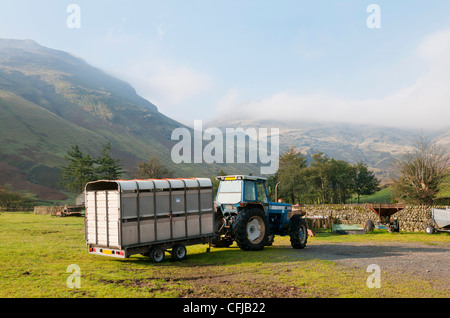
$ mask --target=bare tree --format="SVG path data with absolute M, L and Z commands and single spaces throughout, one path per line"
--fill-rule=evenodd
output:
M 403 159 L 398 162 L 400 177 L 394 181 L 393 188 L 397 198 L 402 201 L 409 203 L 424 204 L 432 204 L 433 200 L 440 189 L 440 185 L 449 168 L 450 160 L 448 149 L 438 145 L 436 141 L 432 142 L 427 140 L 421 135 L 414 143 L 414 149 L 405 155 Z

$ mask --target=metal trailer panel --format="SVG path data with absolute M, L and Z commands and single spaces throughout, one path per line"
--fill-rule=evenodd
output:
M 359 224 L 333 224 L 332 227 L 332 232 L 338 234 L 365 234 L 366 232 L 364 228 Z
M 120 246 L 119 241 L 119 226 L 118 222 L 120 205 L 119 200 L 119 191 L 108 190 L 106 191 L 99 191 L 86 193 L 86 212 L 89 208 L 89 213 L 86 213 L 86 240 L 90 243 L 101 246 L 118 248 Z
M 106 180 L 91 182 L 86 185 L 86 241 L 89 246 L 112 248 L 124 250 L 141 246 L 148 246 L 169 241 L 197 239 L 214 235 L 214 208 L 212 183 L 210 179 L 202 178 L 194 178 L 190 179 L 136 180 L 122 180 L 110 181 Z
M 450 226 L 450 210 L 446 209 L 433 209 L 432 214 L 433 219 L 436 224 L 439 228 L 446 228 L 446 227 Z

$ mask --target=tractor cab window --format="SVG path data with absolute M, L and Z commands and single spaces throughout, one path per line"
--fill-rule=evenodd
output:
M 244 192 L 245 195 L 244 198 L 245 201 L 256 201 L 256 195 L 255 182 L 251 180 L 245 180 L 244 187 L 245 187 Z
M 268 200 L 265 188 L 263 182 L 259 182 L 252 180 L 245 180 L 244 187 L 245 187 L 244 194 L 245 192 L 244 200 L 247 201 L 258 201 L 264 203 L 268 203 Z
M 217 201 L 223 204 L 224 203 L 228 203 L 235 204 L 241 201 L 241 195 L 242 181 L 240 180 L 235 180 L 233 181 L 229 181 L 221 182 L 217 196 Z
M 265 187 L 263 182 L 258 182 L 256 183 L 257 187 L 257 193 L 258 201 L 262 202 L 263 203 L 268 203 L 268 199 L 266 193 Z

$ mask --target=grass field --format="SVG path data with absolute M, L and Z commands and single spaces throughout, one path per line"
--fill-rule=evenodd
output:
M 442 182 L 441 185 L 441 189 L 438 194 L 437 197 L 450 197 L 450 172 L 449 175 L 448 173 Z
M 378 191 L 374 195 L 360 196 L 360 203 L 391 203 L 394 197 L 393 190 L 389 186 Z M 445 176 L 445 177 L 440 186 L 440 190 L 436 197 L 439 198 L 446 198 L 450 197 L 450 173 Z M 353 197 L 351 202 L 357 202 L 357 197 Z
M 383 279 L 383 288 L 373 289 L 366 287 L 367 274 L 364 269 L 344 266 L 331 261 L 302 257 L 302 250 L 290 249 L 289 238 L 277 237 L 274 245 L 259 252 L 245 252 L 235 247 L 226 249 L 214 248 L 207 254 L 205 245 L 188 246 L 188 258 L 181 262 L 174 262 L 168 257 L 162 264 L 152 264 L 144 256 L 136 256 L 123 260 L 87 254 L 84 238 L 84 219 L 77 217 L 64 218 L 23 213 L 0 213 L 0 298 L 75 298 L 79 297 L 100 298 L 164 298 L 187 297 L 193 298 L 206 297 L 213 298 L 230 297 L 282 297 L 286 298 L 337 297 L 443 297 L 431 285 L 415 276 L 388 276 Z M 386 232 L 352 236 L 343 236 L 321 233 L 308 239 L 311 247 L 322 242 L 335 243 L 368 241 L 377 242 L 394 241 L 405 242 L 421 242 L 431 244 L 450 244 L 450 236 L 446 234 L 428 235 L 423 233 L 407 234 L 391 234 Z M 67 282 L 75 282 L 67 268 L 74 263 L 80 270 L 80 288 L 69 288 Z
M 391 203 L 394 196 L 393 193 L 392 189 L 389 187 L 385 187 L 387 188 L 384 188 L 372 195 L 362 196 L 360 198 L 360 203 Z M 357 199 L 353 199 L 354 202 L 355 201 Z

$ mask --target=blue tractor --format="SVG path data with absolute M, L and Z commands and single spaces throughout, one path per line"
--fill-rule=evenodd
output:
M 242 250 L 261 250 L 266 246 L 272 245 L 275 235 L 285 236 L 289 234 L 292 247 L 299 250 L 306 246 L 308 235 L 306 221 L 298 214 L 293 214 L 291 204 L 269 202 L 266 186 L 267 179 L 261 177 L 237 175 L 232 176 L 220 176 L 216 178 L 220 181 L 215 203 L 215 211 L 216 237 L 212 243 L 214 247 L 228 247 L 235 241 Z

